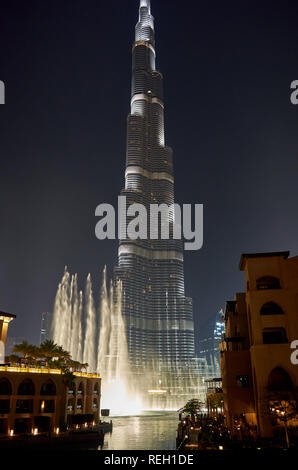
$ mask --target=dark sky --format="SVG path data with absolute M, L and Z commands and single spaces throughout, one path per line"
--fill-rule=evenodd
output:
M 6 84 L 6 104 L 0 107 L 1 158 L 0 179 L 0 310 L 17 313 L 17 320 L 10 326 L 10 335 L 24 337 L 33 342 L 38 342 L 41 312 L 52 309 L 56 289 L 66 264 L 72 272 L 78 272 L 82 283 L 89 271 L 98 283 L 104 263 L 111 270 L 117 259 L 117 242 L 97 240 L 94 235 L 94 207 L 103 202 L 115 204 L 124 182 L 126 132 L 126 117 L 129 111 L 131 49 L 138 10 L 138 0 L 113 1 L 91 0 L 49 0 L 1 1 L 0 34 L 0 78 Z M 243 274 L 237 270 L 241 252 L 291 250 L 292 255 L 298 255 L 298 108 L 290 104 L 290 83 L 298 77 L 298 2 L 279 0 L 204 1 L 152 0 L 152 9 L 156 22 L 158 68 L 165 77 L 166 141 L 174 150 L 176 201 L 182 203 L 203 203 L 205 207 L 204 248 L 200 251 L 187 253 L 185 257 L 186 293 L 194 298 L 194 316 L 201 336 L 207 334 L 208 324 L 227 299 L 233 298 L 235 292 L 243 289 Z

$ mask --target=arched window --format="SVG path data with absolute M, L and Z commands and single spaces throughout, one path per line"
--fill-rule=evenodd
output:
M 284 314 L 284 313 L 280 306 L 273 302 L 266 302 L 262 307 L 260 311 L 260 315 L 280 315 Z
M 56 387 L 54 383 L 50 378 L 48 381 L 47 381 L 41 386 L 40 395 L 45 396 L 47 395 L 50 396 L 56 395 Z
M 35 388 L 33 383 L 32 380 L 28 379 L 24 379 L 20 384 L 18 388 L 18 395 L 25 395 L 29 396 L 31 395 L 35 395 Z
M 98 403 L 97 398 L 93 398 L 93 409 L 97 409 L 98 407 Z
M 83 404 L 82 399 L 78 399 L 77 402 L 77 410 L 82 410 L 83 408 Z
M 265 328 L 262 333 L 263 337 L 263 343 L 266 344 L 277 344 L 288 343 L 288 341 L 286 331 L 284 328 Z
M 11 395 L 12 393 L 12 389 L 11 384 L 9 380 L 5 378 L 2 378 L 0 381 L 0 395 Z
M 77 393 L 79 395 L 83 395 L 84 393 L 84 387 L 83 382 L 80 382 Z
M 293 383 L 289 375 L 284 369 L 280 367 L 275 367 L 271 372 L 268 379 L 268 389 L 271 391 L 290 391 L 294 389 Z
M 258 290 L 273 289 L 280 289 L 280 283 L 279 279 L 271 276 L 264 276 L 256 280 Z
M 99 393 L 99 383 L 97 382 L 96 381 L 93 392 L 94 395 L 98 395 Z

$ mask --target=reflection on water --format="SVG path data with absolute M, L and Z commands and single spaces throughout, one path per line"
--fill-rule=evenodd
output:
M 178 424 L 178 412 L 145 412 L 139 416 L 130 416 L 126 417 L 112 418 L 113 424 L 113 433 L 105 435 L 105 441 L 103 450 L 175 450 L 176 438 L 176 432 Z

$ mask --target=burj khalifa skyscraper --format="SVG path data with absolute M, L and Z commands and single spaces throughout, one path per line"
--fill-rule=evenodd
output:
M 194 355 L 194 334 L 192 304 L 192 299 L 185 296 L 183 252 L 181 240 L 175 240 L 171 236 L 166 240 L 157 235 L 156 239 L 122 239 L 119 244 L 118 265 L 115 269 L 115 277 L 123 282 L 123 315 L 125 320 L 129 357 L 132 370 L 137 374 L 142 374 L 153 362 L 160 371 L 164 367 L 167 371 L 187 368 Z M 120 195 L 126 197 L 127 207 L 133 204 L 142 204 L 149 210 L 151 204 L 168 205 L 174 204 L 174 188 L 173 151 L 165 144 L 164 116 L 163 76 L 156 68 L 156 50 L 154 26 L 154 19 L 151 13 L 150 0 L 140 0 L 139 19 L 135 31 L 135 41 L 132 47 L 132 68 L 131 111 L 127 119 L 127 146 L 126 159 L 125 186 Z

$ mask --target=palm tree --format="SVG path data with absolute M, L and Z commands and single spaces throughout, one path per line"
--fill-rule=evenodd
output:
M 56 349 L 57 357 L 63 360 L 70 360 L 71 358 L 71 356 L 69 352 L 63 349 L 63 347 L 59 346 L 57 346 Z
M 49 362 L 51 359 L 59 357 L 59 352 L 57 344 L 55 344 L 53 340 L 46 340 L 40 345 L 39 349 L 39 353 L 40 357 L 44 358 L 46 365 L 47 369 L 48 368 Z
M 21 354 L 23 359 L 24 359 L 24 362 L 27 362 L 29 358 L 37 357 L 36 356 L 36 347 L 30 344 L 26 341 L 24 340 L 22 343 L 18 344 L 15 345 L 12 351 L 13 353 L 17 353 Z
M 72 374 L 69 369 L 80 370 L 85 367 L 88 367 L 88 364 L 82 364 L 79 362 L 72 360 L 69 352 L 63 349 L 63 347 L 58 345 L 52 340 L 45 340 L 39 347 L 32 345 L 25 341 L 15 346 L 12 352 L 21 354 L 23 359 L 27 364 L 32 363 L 37 364 L 37 359 L 43 359 L 48 369 L 49 365 L 61 369 L 62 373 L 68 377 L 67 380 L 71 382 L 72 378 Z M 17 355 L 11 356 L 11 362 L 17 362 L 20 358 Z
M 34 345 L 30 345 L 29 352 L 28 350 L 27 363 L 28 363 L 33 366 L 36 366 L 39 358 L 40 356 L 39 349 L 38 347 Z

